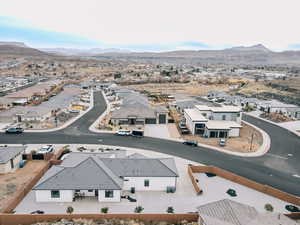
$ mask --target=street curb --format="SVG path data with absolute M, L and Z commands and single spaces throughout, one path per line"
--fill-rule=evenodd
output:
M 24 133 L 42 133 L 58 131 L 64 129 L 76 121 L 83 116 L 88 112 L 94 107 L 94 92 L 95 91 L 91 90 L 90 103 L 90 105 L 88 109 L 81 114 L 80 114 L 69 121 L 61 126 L 57 128 L 50 129 L 36 130 L 24 130 Z M 3 132 L 5 131 L 0 131 Z
M 276 123 L 272 121 L 262 118 L 258 116 L 247 113 L 243 113 L 246 114 L 248 116 L 250 116 L 264 121 L 270 123 L 286 130 L 294 134 L 299 137 L 300 137 L 300 133 L 297 132 L 293 130 L 291 130 L 285 127 L 280 125 L 280 123 Z

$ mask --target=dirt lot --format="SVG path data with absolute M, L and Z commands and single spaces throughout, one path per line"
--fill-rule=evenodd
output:
M 8 202 L 15 197 L 16 192 L 33 178 L 47 162 L 45 161 L 29 161 L 25 164 L 24 168 L 17 169 L 14 173 L 2 174 L 0 176 L 0 211 L 5 207 Z
M 126 87 L 141 91 L 144 90 L 151 92 L 159 92 L 163 94 L 172 94 L 177 93 L 193 95 L 205 95 L 209 92 L 207 91 L 216 90 L 220 90 L 227 91 L 229 87 L 229 85 L 221 84 L 216 85 L 212 84 L 213 85 L 208 85 L 200 84 L 196 82 L 193 82 L 189 83 L 166 83 L 158 84 L 160 83 L 151 84 L 131 85 L 130 85 Z
M 241 128 L 240 133 L 240 137 L 228 138 L 226 142 L 226 146 L 224 147 L 226 150 L 230 150 L 236 152 L 244 152 L 244 153 L 257 151 L 263 141 L 262 139 L 262 135 L 257 130 L 252 127 L 245 124 L 243 124 L 243 128 Z M 190 135 L 182 135 L 183 140 L 184 139 L 191 140 L 195 140 L 199 143 L 201 143 L 205 144 L 219 147 L 219 144 L 220 138 L 205 138 L 195 135 L 196 136 Z M 253 136 L 252 148 L 251 149 L 251 144 L 252 134 Z

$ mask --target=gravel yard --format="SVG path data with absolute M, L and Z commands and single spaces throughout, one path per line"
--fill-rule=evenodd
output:
M 11 173 L 3 174 L 0 175 L 0 211 L 6 206 L 8 202 L 16 196 L 17 191 L 21 188 L 34 177 L 47 162 L 45 161 L 28 161 L 23 168 L 18 168 L 15 172 Z

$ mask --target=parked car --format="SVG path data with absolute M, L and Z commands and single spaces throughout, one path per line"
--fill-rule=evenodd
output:
M 143 137 L 144 135 L 144 131 L 140 130 L 133 130 L 131 133 L 132 136 L 137 137 Z
M 54 149 L 53 145 L 47 145 L 43 146 L 37 153 L 40 154 L 47 154 L 54 153 Z
M 197 141 L 189 140 L 185 140 L 183 143 L 183 144 L 191 146 L 196 146 L 194 147 L 198 146 L 198 142 Z
M 6 128 L 6 133 L 17 133 L 15 134 L 23 133 L 24 129 L 20 127 L 11 127 L 7 129 Z
M 44 211 L 38 210 L 34 211 L 29 214 L 44 214 Z
M 120 130 L 116 132 L 115 135 L 123 136 L 127 136 L 131 135 L 131 132 L 128 130 Z
M 220 138 L 219 145 L 219 146 L 224 147 L 226 144 L 226 140 L 222 138 L 221 140 Z

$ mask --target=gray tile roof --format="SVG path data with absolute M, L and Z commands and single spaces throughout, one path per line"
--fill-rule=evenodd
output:
M 92 157 L 89 157 L 83 161 L 75 167 L 67 167 L 60 169 L 54 167 L 46 172 L 45 176 L 49 177 L 40 181 L 33 189 L 36 190 L 53 190 L 51 189 L 60 190 L 78 190 L 76 189 L 85 190 L 91 189 L 108 190 L 120 190 L 122 186 L 119 184 L 123 181 L 119 178 L 117 182 L 113 179 L 116 177 L 112 177 L 106 172 L 110 169 L 101 167 Z
M 84 190 L 90 189 L 109 190 L 118 190 L 122 189 L 123 183 L 122 177 L 177 177 L 178 173 L 175 164 L 174 159 L 170 158 L 164 159 L 136 158 L 101 158 L 102 153 L 71 153 L 63 162 L 60 166 L 54 166 L 50 168 L 33 189 L 36 190 L 50 190 L 54 189 L 65 190 L 75 190 L 79 189 Z
M 226 222 L 233 225 L 246 225 L 257 217 L 258 213 L 255 208 L 250 206 L 246 205 L 227 199 L 224 199 L 219 201 L 206 204 L 197 208 L 200 216 L 205 215 L 216 219 L 222 221 Z
M 117 159 L 101 159 L 107 167 L 109 167 L 113 172 L 119 176 L 128 177 L 175 177 L 179 175 L 175 172 L 173 167 L 169 168 L 167 165 L 172 163 L 169 163 L 163 162 L 159 159 L 143 158 L 137 159 L 131 158 L 119 159 L 115 158 Z M 169 159 L 172 160 L 174 159 Z
M 116 151 L 98 152 L 97 153 L 93 152 L 73 152 L 68 154 L 64 159 L 61 165 L 61 166 L 66 167 L 74 167 L 80 163 L 84 160 L 85 160 L 89 157 L 108 158 L 122 158 L 126 157 L 126 151 L 124 150 L 120 150 Z
M 9 146 L 5 147 L 0 147 L 0 164 L 4 164 L 8 162 L 9 160 L 13 158 L 20 153 L 24 152 L 26 148 L 27 147 L 21 146 Z

